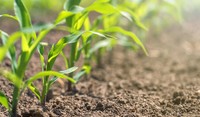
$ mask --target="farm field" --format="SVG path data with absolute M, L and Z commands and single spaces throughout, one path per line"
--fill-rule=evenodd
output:
M 72 84 L 71 90 L 65 90 L 70 88 L 65 79 L 56 79 L 49 90 L 43 101 L 41 96 L 36 95 L 36 90 L 33 90 L 30 84 L 20 93 L 17 109 L 17 117 L 91 117 L 200 117 L 200 67 L 198 63 L 200 62 L 200 42 L 199 38 L 200 34 L 200 15 L 196 12 L 189 12 L 184 15 L 184 20 L 180 23 L 174 22 L 157 32 L 154 27 L 150 27 L 147 32 L 145 42 L 142 42 L 149 54 L 145 56 L 145 52 L 142 49 L 133 51 L 119 45 L 113 46 L 112 51 L 107 52 L 101 56 L 101 63 L 99 64 L 93 60 L 89 60 L 90 62 L 91 70 L 89 74 L 82 75 L 75 85 Z M 37 51 L 32 56 L 24 74 L 24 80 L 27 80 L 42 70 L 50 76 L 48 70 L 45 72 L 46 69 L 41 67 L 41 50 Z M 68 32 L 52 29 L 47 35 L 43 41 L 49 44 L 45 46 L 44 53 L 48 53 L 56 42 L 65 35 L 74 34 L 73 30 Z M 4 79 L 4 72 L 0 72 L 0 91 L 4 93 L 8 98 L 8 102 L 11 103 L 13 98 L 13 91 L 15 84 L 8 81 L 9 79 Z M 64 54 L 72 56 L 71 52 L 72 48 L 66 47 L 60 55 L 56 59 L 51 70 L 67 73 L 71 71 L 60 71 L 66 68 L 66 61 L 62 58 Z M 0 29 L 10 34 L 18 30 L 19 27 L 14 20 L 1 19 L 0 22 Z M 85 70 L 83 66 L 85 63 L 84 59 L 85 55 L 80 55 L 80 59 L 73 64 L 71 72 L 73 72 L 77 69 L 73 66 L 78 66 L 78 71 Z M 12 70 L 12 61 L 8 58 L 4 58 L 0 65 L 1 70 Z M 35 80 L 33 84 L 43 94 L 44 82 L 45 77 L 41 75 L 43 78 Z M 32 18 L 32 22 L 48 22 L 54 19 L 54 15 L 47 17 L 41 17 L 40 21 L 36 18 Z M 0 104 L 0 117 L 5 117 L 9 116 L 9 111 Z M 20 41 L 15 42 L 16 54 L 20 55 L 24 48 L 21 45 Z M 91 32 L 99 36 L 106 37 L 108 36 L 97 32 Z M 53 72 L 53 75 L 62 77 L 62 74 L 57 74 Z M 47 59 L 50 55 L 44 54 L 45 61 Z M 70 73 L 68 80 L 72 77 L 77 77 Z M 0 92 L 0 99 L 5 99 L 4 97 Z M 70 57 L 68 63 L 71 59 Z M 4 101 L 4 106 L 6 105 Z
M 53 86 L 54 94 L 46 105 L 44 113 L 39 105 L 37 99 L 31 95 L 26 91 L 21 98 L 18 109 L 21 116 L 64 116 L 95 116 L 93 117 L 102 116 L 122 116 L 126 117 L 141 116 L 165 116 L 196 117 L 200 115 L 200 76 L 199 72 L 200 68 L 198 64 L 200 57 L 199 50 L 200 52 L 199 31 L 200 27 L 198 17 L 193 17 L 188 19 L 181 25 L 175 25 L 170 27 L 165 30 L 158 36 L 150 35 L 148 37 L 147 47 L 149 51 L 149 57 L 142 54 L 138 54 L 131 51 L 124 52 L 123 48 L 115 48 L 112 58 L 105 56 L 103 68 L 94 68 L 94 69 L 87 79 L 77 84 L 78 93 L 74 94 L 64 94 L 61 86 L 58 82 L 54 88 Z M 1 78 L 0 81 L 0 88 L 9 95 L 10 90 L 12 87 L 7 81 Z M 30 65 L 35 71 L 40 67 L 37 63 L 37 55 L 35 55 L 33 60 Z M 1 108 L 0 113 L 1 117 L 7 116 L 5 109 Z M 31 71 L 26 74 L 31 75 L 34 71 Z M 3 64 L 9 66 L 8 62 Z M 109 59 L 112 59 L 110 64 Z M 63 63 L 56 63 L 59 65 Z

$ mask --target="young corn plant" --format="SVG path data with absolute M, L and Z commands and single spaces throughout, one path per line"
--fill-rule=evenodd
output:
M 81 52 L 84 58 L 84 64 L 81 71 L 74 75 L 72 72 L 69 77 L 73 77 L 76 81 L 83 75 L 90 72 L 91 66 L 90 67 L 90 62 L 92 58 L 95 54 L 97 52 L 99 56 L 95 58 L 98 60 L 96 61 L 100 61 L 101 55 L 103 51 L 107 49 L 111 49 L 114 45 L 115 46 L 118 41 L 118 40 L 115 36 L 111 36 L 112 33 L 121 33 L 126 36 L 128 36 L 132 38 L 133 42 L 135 42 L 147 53 L 145 48 L 141 41 L 139 40 L 135 34 L 130 31 L 128 31 L 124 29 L 117 25 L 116 19 L 119 19 L 118 15 L 120 15 L 134 22 L 134 21 L 141 27 L 143 26 L 142 23 L 137 20 L 131 20 L 136 18 L 128 12 L 122 10 L 112 5 L 110 0 L 97 0 L 90 5 L 85 8 L 79 6 L 80 0 L 68 0 L 65 5 L 65 12 L 69 12 L 73 14 L 71 17 L 67 17 L 65 21 L 69 30 L 68 30 L 71 36 L 72 34 L 74 38 L 73 41 L 69 42 L 70 46 L 70 54 L 67 58 L 64 54 L 62 54 L 64 59 L 66 63 L 66 67 L 74 67 L 75 62 L 79 59 Z M 96 12 L 100 13 L 98 17 L 93 17 L 94 21 L 94 24 L 91 24 L 90 17 L 89 19 L 91 11 L 92 12 Z M 70 81 L 68 84 L 68 90 L 72 90 L 72 87 Z M 101 26 L 99 25 L 103 25 L 102 29 L 100 28 Z
M 6 55 L 10 59 L 11 63 L 11 70 L 7 70 L 2 68 L 0 70 L 0 75 L 1 75 L 8 80 L 13 84 L 14 88 L 12 96 L 12 101 L 10 102 L 9 103 L 8 99 L 2 91 L 0 91 L 0 103 L 6 108 L 7 108 L 9 113 L 11 117 L 16 117 L 17 115 L 17 109 L 18 101 L 25 88 L 28 87 L 33 91 L 40 100 L 42 104 L 44 99 L 44 98 L 48 91 L 52 83 L 58 78 L 63 78 L 69 80 L 73 83 L 76 81 L 65 75 L 63 75 L 74 71 L 77 68 L 72 68 L 67 70 L 63 72 L 60 72 L 52 71 L 51 68 L 53 66 L 53 62 L 51 61 L 47 64 L 48 69 L 37 73 L 31 77 L 25 80 L 25 74 L 27 67 L 30 62 L 30 60 L 33 55 L 37 50 L 38 47 L 39 49 L 40 55 L 42 55 L 42 50 L 39 45 L 41 45 L 40 43 L 44 38 L 47 33 L 57 25 L 57 23 L 51 24 L 53 25 L 38 26 L 34 26 L 32 25 L 30 16 L 25 6 L 21 0 L 15 0 L 14 3 L 15 12 L 15 16 L 13 16 L 6 14 L 1 15 L 1 17 L 8 17 L 13 19 L 19 22 L 20 27 L 20 31 L 14 32 L 13 34 L 9 35 L 4 32 L 0 29 L 0 34 L 3 44 L 0 48 L 0 62 L 2 62 Z M 44 79 L 43 84 L 45 87 L 42 92 L 43 92 L 42 95 L 39 95 L 38 90 L 33 86 L 33 82 L 40 78 Z M 21 48 L 20 53 L 17 57 L 16 51 L 19 49 L 15 47 L 15 42 L 20 39 L 21 41 Z M 49 55 L 49 58 L 52 58 L 52 56 L 56 56 L 57 52 Z M 62 17 L 58 17 L 56 21 L 62 20 Z M 52 80 L 46 80 L 51 76 L 52 76 Z M 36 35 L 36 31 L 38 31 L 38 35 Z
M 75 66 L 75 63 L 79 60 L 80 56 L 83 51 L 86 52 L 91 42 L 92 38 L 91 36 L 94 35 L 100 36 L 105 38 L 108 37 L 104 35 L 94 31 L 85 29 L 84 31 L 83 27 L 84 23 L 89 20 L 89 13 L 92 11 L 94 11 L 94 6 L 90 8 L 91 7 L 82 8 L 84 7 L 79 6 L 80 0 L 67 0 L 64 6 L 64 10 L 60 15 L 65 12 L 65 13 L 69 13 L 74 14 L 64 20 L 68 29 L 69 35 L 65 37 L 68 41 L 63 42 L 69 44 L 70 48 L 70 52 L 69 56 L 67 56 L 63 54 L 65 52 L 62 52 L 62 55 L 64 59 L 66 64 L 66 68 L 70 68 Z M 82 76 L 89 73 L 91 68 L 87 60 L 88 65 L 84 60 L 84 65 L 80 67 L 81 69 L 80 71 L 75 74 L 74 73 L 70 73 L 69 76 L 74 78 L 75 81 L 78 81 L 80 78 Z M 76 87 L 72 86 L 71 82 L 68 82 L 68 91 L 72 91 Z M 91 37 L 90 38 L 90 39 L 87 38 Z
M 83 33 L 84 32 L 80 31 L 80 30 L 82 23 L 81 25 L 82 20 L 84 20 L 85 17 L 87 17 L 87 13 L 83 13 L 81 7 L 76 7 L 80 4 L 81 0 L 67 0 L 64 6 L 65 11 L 72 12 L 73 14 L 73 15 L 65 19 L 66 25 L 70 28 L 69 33 L 73 35 L 74 36 L 75 36 L 74 40 L 70 44 L 70 54 L 67 60 L 66 59 L 64 60 L 68 62 L 67 63 L 66 67 L 73 67 L 80 54 L 78 52 L 79 41 L 78 41 L 81 36 Z M 71 82 L 68 82 L 68 90 L 70 91 L 72 90 L 72 86 Z M 72 73 L 68 76 L 73 77 L 73 73 Z M 81 19 L 79 19 L 80 17 Z
M 88 48 L 84 51 L 86 56 L 86 58 L 91 58 L 91 56 L 96 56 L 96 61 L 97 59 L 98 66 L 101 66 L 101 62 L 102 54 L 106 52 L 106 50 L 111 50 L 114 46 L 118 44 L 127 47 L 131 47 L 129 48 L 135 49 L 135 46 L 138 45 L 143 49 L 146 54 L 147 54 L 147 52 L 143 44 L 139 39 L 133 32 L 123 28 L 121 25 L 117 25 L 122 22 L 126 22 L 125 18 L 126 19 L 130 22 L 145 30 L 146 30 L 146 27 L 141 23 L 139 19 L 131 10 L 127 8 L 123 8 L 117 5 L 116 6 L 115 0 L 106 0 L 102 1 L 97 1 L 90 5 L 88 9 L 93 10 L 101 14 L 94 20 L 92 24 L 88 25 L 90 21 L 85 20 L 85 29 L 100 33 L 100 34 L 108 36 L 110 38 L 105 38 L 99 37 L 94 39 L 94 45 L 88 45 Z M 84 38 L 88 39 L 92 37 L 89 36 Z M 100 6 L 104 6 L 103 8 Z
M 62 42 L 67 38 L 63 38 L 59 40 L 58 43 L 52 45 L 52 46 L 49 52 L 48 53 L 47 61 L 45 61 L 44 50 L 46 45 L 41 43 L 38 46 L 38 50 L 40 58 L 41 66 L 43 72 L 53 71 L 52 69 L 56 60 L 58 56 L 62 51 L 63 47 L 65 46 L 67 42 L 63 43 Z M 50 89 L 54 82 L 56 82 L 59 77 L 57 76 L 50 77 L 50 75 L 47 75 L 42 77 L 42 91 L 40 92 L 38 88 L 32 83 L 29 85 L 28 86 L 28 87 L 36 96 L 39 100 L 43 107 L 44 106 L 45 106 L 47 95 Z M 74 67 L 66 69 L 67 70 L 59 71 L 59 73 L 66 75 L 70 73 L 75 71 L 78 67 L 75 67 L 74 65 Z M 71 79 L 73 78 L 68 77 L 68 80 L 73 83 L 75 83 L 75 80 Z
M 91 67 L 89 62 L 91 58 L 92 55 L 97 51 L 102 50 L 103 47 L 107 48 L 111 47 L 115 45 L 115 39 L 111 36 L 107 34 L 105 29 L 100 30 L 99 27 L 98 22 L 97 20 L 97 24 L 91 27 L 90 24 L 89 17 L 89 13 L 93 12 L 97 12 L 99 13 L 101 17 L 105 17 L 106 20 L 106 17 L 113 14 L 120 13 L 120 11 L 116 8 L 110 4 L 110 0 L 97 0 L 92 4 L 88 6 L 85 8 L 78 6 L 80 2 L 80 0 L 68 0 L 65 5 L 65 12 L 69 12 L 73 13 L 73 15 L 69 17 L 67 17 L 65 21 L 69 30 L 70 36 L 71 34 L 75 37 L 73 41 L 70 42 L 70 53 L 69 57 L 63 56 L 65 60 L 67 65 L 66 66 L 70 68 L 70 67 L 74 67 L 75 62 L 79 59 L 81 52 L 83 52 L 84 60 L 84 64 L 82 67 L 82 71 L 75 75 L 71 72 L 70 77 L 73 77 L 76 81 L 84 74 L 89 72 Z M 119 27 L 113 27 L 113 29 L 109 31 L 117 32 L 121 32 L 127 35 L 134 35 L 134 37 L 132 36 L 133 39 L 141 46 L 142 46 L 145 51 L 145 49 L 143 45 L 138 38 L 131 32 L 126 31 Z M 68 85 L 68 90 L 72 90 L 71 82 L 69 82 Z M 99 41 L 97 40 L 97 38 L 104 38 L 107 40 Z M 95 40 L 96 44 L 92 48 L 92 40 Z M 97 19 L 99 20 L 98 16 Z

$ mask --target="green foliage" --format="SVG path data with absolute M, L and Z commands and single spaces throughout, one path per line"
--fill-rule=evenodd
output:
M 5 93 L 0 92 L 0 102 L 4 107 L 10 111 L 10 108 L 9 103 L 7 97 L 3 94 Z
M 1 55 L 0 56 L 0 60 L 1 62 L 6 55 L 7 54 L 12 64 L 12 68 L 11 71 L 3 69 L 0 70 L 0 74 L 10 81 L 14 86 L 13 96 L 11 105 L 7 104 L 8 103 L 6 100 L 6 96 L 1 93 L 1 99 L 2 99 L 0 103 L 7 108 L 11 116 L 15 117 L 17 113 L 17 105 L 19 97 L 26 87 L 29 87 L 39 99 L 43 99 L 39 101 L 44 102 L 44 99 L 38 96 L 40 96 L 45 97 L 52 84 L 55 80 L 57 78 L 64 78 L 68 80 L 73 83 L 76 81 L 62 73 L 54 71 L 51 71 L 51 69 L 48 69 L 48 71 L 42 71 L 29 78 L 28 80 L 24 80 L 24 75 L 31 58 L 33 55 L 37 50 L 36 48 L 40 45 L 40 43 L 44 38 L 47 33 L 56 26 L 56 24 L 52 25 L 45 26 L 41 25 L 37 26 L 32 26 L 31 19 L 27 9 L 26 8 L 21 0 L 15 0 L 14 3 L 15 12 L 16 16 L 6 15 L 2 15 L 2 17 L 8 17 L 14 19 L 18 21 L 20 26 L 20 31 L 16 32 L 12 33 L 14 34 L 9 35 L 2 31 L 0 31 L 0 34 L 3 44 L 0 48 Z M 47 79 L 51 76 L 53 76 L 51 80 L 44 80 L 43 85 L 47 86 L 47 88 L 44 88 L 43 91 L 42 96 L 39 92 L 36 87 L 33 86 L 32 83 L 39 78 L 46 79 Z M 15 43 L 19 38 L 21 41 L 21 48 L 20 53 L 18 58 L 16 55 L 16 50 L 19 48 L 15 48 Z M 76 69 L 72 68 L 67 70 L 68 73 L 72 72 Z M 36 33 L 37 29 L 39 31 L 37 36 Z M 42 53 L 42 50 L 38 52 Z M 50 63 L 50 64 L 52 68 L 52 63 Z M 51 55 L 54 56 L 56 55 Z
M 65 0 L 59 0 L 59 3 L 58 1 L 46 0 L 23 0 L 23 2 L 27 8 L 31 13 L 33 12 L 37 12 L 42 10 L 43 11 L 49 12 L 52 11 L 57 12 L 61 10 L 63 6 L 63 2 L 64 4 Z M 11 11 L 12 7 L 13 9 L 13 4 L 11 4 L 15 1 L 13 0 L 1 0 L 0 2 L 1 6 L 0 9 L 0 13 L 3 13 L 9 10 Z
M 0 36 L 2 40 L 2 44 L 0 47 L 0 62 L 3 62 L 6 55 L 11 62 L 11 70 L 7 70 L 2 68 L 0 70 L 0 75 L 2 76 L 12 83 L 14 87 L 12 99 L 11 103 L 9 103 L 6 96 L 0 91 L 0 102 L 9 112 L 12 117 L 15 117 L 17 113 L 17 108 L 18 100 L 22 92 L 28 87 L 35 95 L 43 106 L 45 106 L 46 96 L 52 85 L 56 82 L 58 78 L 62 78 L 68 80 L 68 90 L 72 90 L 72 84 L 77 83 L 82 76 L 89 74 L 92 68 L 91 63 L 94 60 L 101 64 L 101 58 L 105 52 L 109 51 L 118 44 L 132 49 L 141 48 L 147 56 L 148 53 L 143 43 L 140 39 L 137 34 L 133 33 L 133 30 L 143 32 L 148 30 L 148 23 L 150 19 L 149 15 L 154 18 L 159 13 L 160 7 L 153 10 L 149 8 L 150 4 L 163 4 L 170 9 L 174 8 L 172 4 L 164 1 L 164 3 L 153 0 L 150 2 L 142 0 L 133 1 L 129 0 L 119 1 L 121 0 L 96 0 L 84 7 L 80 6 L 81 0 L 66 0 L 64 4 L 64 9 L 60 11 L 60 12 L 53 22 L 39 25 L 32 24 L 31 17 L 27 9 L 22 0 L 14 0 L 14 8 L 15 14 L 14 16 L 6 14 L 0 15 L 0 17 L 5 17 L 13 19 L 18 22 L 20 27 L 19 31 L 15 32 L 10 35 L 0 29 Z M 49 32 L 54 29 L 59 29 L 60 25 L 68 34 L 62 37 L 55 43 L 51 47 L 47 54 L 49 56 L 45 56 L 45 50 L 48 43 L 42 42 L 42 41 Z M 31 58 L 37 51 L 39 54 L 42 70 L 25 80 L 24 76 Z M 61 55 L 65 63 L 66 70 L 56 71 L 52 69 L 59 55 Z M 34 81 L 38 79 L 42 79 L 42 92 L 38 89 L 37 85 L 34 85 Z M 83 66 L 75 67 L 76 63 L 82 56 L 84 60 Z M 19 40 L 21 41 L 21 50 L 15 47 L 15 42 Z M 66 46 L 70 46 L 69 55 L 64 54 L 64 49 Z M 16 51 L 20 51 L 19 57 L 16 55 Z M 93 13 L 98 13 L 98 16 L 92 16 Z M 124 25 L 123 23 L 130 25 L 131 26 Z
M 144 36 L 145 32 L 140 29 L 140 28 L 147 29 L 152 28 L 156 31 L 153 32 L 158 32 L 164 27 L 168 25 L 173 21 L 176 21 L 181 22 L 182 18 L 181 7 L 183 0 L 126 0 L 122 1 L 118 0 L 114 0 L 112 1 L 117 1 L 118 4 L 116 6 L 130 13 L 133 17 L 133 21 L 137 22 L 139 22 L 134 24 L 138 27 L 136 27 L 132 25 L 129 24 L 131 23 L 121 24 L 124 25 L 130 29 L 134 30 L 138 37 L 143 38 L 144 38 Z M 139 21 L 143 22 L 141 26 L 141 24 Z M 145 28 L 144 27 L 143 25 L 145 25 Z

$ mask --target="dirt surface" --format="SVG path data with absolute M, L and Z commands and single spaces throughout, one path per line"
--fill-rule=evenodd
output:
M 21 97 L 18 107 L 18 114 L 23 117 L 71 117 L 69 116 L 78 117 L 126 117 L 200 117 L 200 53 L 199 55 L 200 49 L 200 23 L 198 20 L 199 17 L 194 17 L 187 20 L 181 25 L 174 25 L 164 31 L 158 35 L 149 34 L 147 43 L 146 44 L 149 51 L 149 55 L 148 57 L 142 54 L 137 54 L 131 51 L 125 51 L 120 47 L 114 49 L 113 58 L 105 57 L 103 67 L 101 68 L 94 67 L 91 75 L 77 84 L 78 93 L 74 94 L 65 94 L 61 84 L 56 83 L 52 89 L 53 93 L 50 100 L 46 103 L 46 107 L 41 107 L 37 99 L 27 90 Z M 1 76 L 0 81 L 0 89 L 10 97 L 13 88 L 11 84 L 6 81 Z M 30 65 L 29 70 L 25 76 L 32 76 L 39 68 L 38 55 L 35 55 Z M 6 110 L 0 105 L 0 117 L 4 117 L 8 116 Z M 57 61 L 57 65 L 62 68 L 62 62 Z M 9 62 L 5 62 L 4 65 L 9 66 Z M 58 34 L 55 32 L 51 35 Z

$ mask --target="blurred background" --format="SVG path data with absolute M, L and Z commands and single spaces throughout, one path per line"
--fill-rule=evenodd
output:
M 185 16 L 186 18 L 186 14 L 192 13 L 198 15 L 197 12 L 200 11 L 200 1 L 198 0 L 122 0 L 124 1 L 118 0 L 112 0 L 110 1 L 116 4 L 125 4 L 135 12 L 141 19 L 145 20 L 145 18 L 151 21 L 151 23 L 160 25 L 159 22 L 164 22 L 166 23 L 167 20 L 171 20 L 171 16 L 174 20 L 181 21 Z M 51 0 L 23 0 L 31 14 L 32 14 L 31 17 L 36 17 L 41 18 L 38 16 L 45 17 L 51 17 L 50 15 L 56 14 L 57 13 L 62 10 L 63 10 L 63 4 L 64 4 L 66 0 L 59 0 L 55 1 Z M 11 15 L 13 12 L 13 0 L 0 0 L 0 6 L 1 4 L 0 10 L 0 14 L 10 13 Z M 81 2 L 81 6 L 85 7 L 89 5 L 96 0 L 82 0 Z M 165 21 L 161 18 L 156 17 L 154 16 L 159 16 L 157 15 L 164 17 Z M 165 18 L 169 17 L 168 18 L 168 19 Z M 147 20 L 145 21 L 148 22 Z
M 200 9 L 200 0 L 110 0 L 112 5 L 117 6 L 125 6 L 131 10 L 132 10 L 141 22 L 148 28 L 153 27 L 155 31 L 155 32 L 159 32 L 163 28 L 173 24 L 173 22 L 177 23 L 181 23 L 182 22 L 189 17 L 196 16 L 200 15 L 199 13 Z M 58 1 L 52 0 L 23 0 L 31 15 L 32 21 L 43 21 L 47 22 L 51 21 L 56 18 L 56 17 L 61 10 L 63 10 L 63 6 L 66 0 L 56 0 Z M 13 14 L 13 0 L 0 0 L 0 14 Z M 96 0 L 82 0 L 81 5 L 82 7 L 86 7 L 93 3 Z M 134 31 L 140 38 L 144 38 L 146 33 L 140 29 L 136 28 Z M 125 24 L 127 23 L 123 23 L 129 27 L 131 23 Z M 133 23 L 131 26 L 134 27 Z
M 150 25 L 147 23 L 150 22 L 155 25 L 159 26 L 160 24 L 161 23 L 166 24 L 172 19 L 180 22 L 180 21 L 184 19 L 184 17 L 187 17 L 186 14 L 193 14 L 198 15 L 197 12 L 200 11 L 200 1 L 198 0 L 122 0 L 111 0 L 111 2 L 119 5 L 120 4 L 124 4 L 135 12 L 146 25 Z M 59 0 L 55 1 L 51 0 L 23 0 L 29 10 L 31 14 L 31 17 L 35 17 L 40 18 L 56 16 L 53 14 L 57 14 L 59 11 L 63 10 L 63 4 L 64 4 L 66 0 Z M 6 13 L 13 14 L 13 0 L 0 0 L 0 6 L 1 4 L 0 10 L 0 14 L 4 14 Z M 82 0 L 81 5 L 81 6 L 85 7 L 89 5 L 96 0 Z M 161 16 L 162 17 L 157 17 L 157 16 Z

